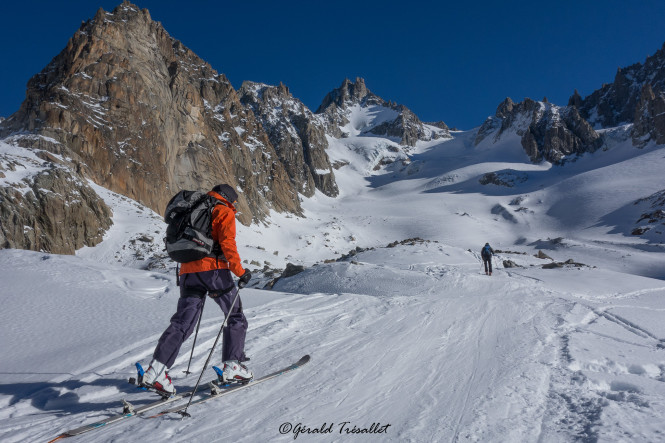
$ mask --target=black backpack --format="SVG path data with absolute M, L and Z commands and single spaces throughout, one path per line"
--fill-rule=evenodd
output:
M 491 248 L 489 245 L 485 245 L 487 246 L 484 246 L 481 252 L 482 257 L 488 259 L 490 258 L 492 254 L 491 252 Z
M 225 260 L 220 247 L 212 238 L 212 211 L 216 205 L 225 203 L 203 192 L 183 190 L 177 193 L 167 204 L 164 219 L 168 226 L 167 227 L 165 240 L 166 250 L 170 258 L 179 263 L 186 263 L 206 257 L 212 257 Z

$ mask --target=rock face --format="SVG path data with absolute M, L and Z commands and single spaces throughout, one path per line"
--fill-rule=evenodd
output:
M 576 90 L 569 101 L 569 105 L 576 107 L 582 116 L 586 119 L 595 127 L 613 127 L 623 124 L 634 122 L 636 110 L 641 104 L 643 97 L 643 89 L 647 84 L 655 92 L 665 91 L 665 45 L 653 55 L 647 58 L 644 64 L 637 63 L 625 68 L 619 68 L 612 83 L 603 85 L 602 87 L 583 99 Z
M 355 84 L 346 78 L 341 86 L 327 94 L 316 113 L 322 116 L 327 132 L 332 136 L 338 138 L 347 137 L 351 135 L 375 135 L 393 139 L 401 145 L 413 147 L 420 140 L 427 141 L 451 136 L 447 127 L 442 121 L 436 126 L 423 124 L 417 116 L 405 106 L 386 101 L 368 90 L 362 78 L 356 78 Z M 350 118 L 357 109 L 367 111 L 375 117 L 362 119 L 359 125 L 357 121 L 351 122 Z
M 98 11 L 94 18 L 82 24 L 61 53 L 42 71 L 29 81 L 26 98 L 20 109 L 2 124 L 0 136 L 12 135 L 17 145 L 50 151 L 72 161 L 77 170 L 103 187 L 127 196 L 161 213 L 172 195 L 180 189 L 208 189 L 218 183 L 228 183 L 239 190 L 239 220 L 245 224 L 263 220 L 270 209 L 301 214 L 297 189 L 280 160 L 262 126 L 241 102 L 229 81 L 165 31 L 161 24 L 152 20 L 148 11 L 125 1 L 112 12 Z
M 647 197 L 638 200 L 634 202 L 635 206 L 640 209 L 640 215 L 631 231 L 631 235 L 639 235 L 658 243 L 662 243 L 665 231 L 665 190 L 661 190 Z
M 41 152 L 42 160 L 36 156 L 25 157 L 4 155 L 0 159 L 0 177 L 6 186 L 0 186 L 0 248 L 16 248 L 67 254 L 73 254 L 75 250 L 85 246 L 94 246 L 102 240 L 103 234 L 111 225 L 111 211 L 84 180 L 77 174 L 49 154 Z M 28 174 L 21 172 L 19 180 L 12 180 L 7 177 L 16 171 L 34 171 Z
M 338 195 L 338 190 L 331 164 L 326 151 L 328 144 L 324 126 L 320 118 L 312 113 L 302 102 L 291 95 L 287 87 L 282 84 L 274 86 L 250 82 L 244 82 L 238 93 L 241 103 L 249 108 L 259 121 L 266 132 L 296 190 L 307 197 L 312 196 L 316 188 L 328 196 L 334 197 Z
M 635 146 L 642 147 L 651 140 L 658 144 L 665 144 L 665 89 L 655 93 L 650 84 L 647 83 L 643 86 L 638 104 L 635 110 L 634 123 L 631 135 Z
M 587 121 L 582 118 L 574 106 L 560 107 L 547 102 L 537 102 L 528 98 L 517 104 L 508 98 L 498 106 L 495 116 L 489 117 L 479 129 L 475 142 L 476 146 L 484 140 L 490 138 L 496 143 L 505 132 L 514 131 L 521 139 L 521 145 L 532 162 L 539 162 L 544 160 L 554 163 L 561 163 L 566 156 L 594 151 L 600 147 L 602 143 L 600 137 Z

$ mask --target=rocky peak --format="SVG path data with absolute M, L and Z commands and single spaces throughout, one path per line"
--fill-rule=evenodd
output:
M 573 106 L 579 109 L 581 107 L 583 99 L 576 88 L 573 95 L 569 98 L 568 106 Z
M 286 100 L 293 100 L 293 96 L 291 95 L 288 87 L 281 82 L 280 82 L 278 86 L 274 86 L 248 81 L 244 81 L 239 90 L 238 89 L 238 94 L 242 102 L 242 97 L 248 98 L 254 96 L 259 100 L 262 100 L 267 102 L 276 103 Z
M 328 145 L 323 124 L 301 101 L 293 97 L 285 85 L 273 86 L 245 81 L 238 92 L 241 103 L 251 111 L 261 123 L 296 189 L 305 196 L 312 196 L 316 188 L 328 196 L 336 196 L 338 192 L 333 171 L 326 151 Z
M 20 146 L 44 149 L 70 159 L 77 170 L 106 188 L 129 197 L 161 213 L 172 195 L 180 189 L 208 189 L 219 183 L 228 183 L 239 190 L 239 220 L 246 224 L 264 219 L 270 209 L 301 214 L 297 192 L 262 126 L 242 104 L 229 81 L 180 42 L 170 37 L 160 23 L 152 20 L 149 13 L 126 1 L 110 12 L 99 10 L 93 19 L 84 22 L 61 53 L 29 81 L 25 100 L 18 111 L 3 123 L 0 136 L 15 134 L 14 141 Z
M 507 97 L 503 102 L 498 105 L 496 112 L 496 116 L 500 118 L 505 118 L 512 114 L 515 105 L 511 98 Z
M 560 107 L 545 101 L 539 102 L 527 98 L 521 102 L 516 104 L 508 97 L 497 108 L 495 115 L 488 118 L 479 129 L 475 142 L 475 146 L 488 139 L 493 143 L 497 142 L 505 133 L 512 132 L 517 134 L 521 139 L 522 146 L 532 162 L 538 162 L 544 160 L 554 163 L 560 163 L 567 156 L 596 150 L 601 144 L 600 136 L 595 132 L 588 122 L 582 118 L 574 106 Z
M 334 104 L 334 106 L 340 109 L 345 109 L 355 104 L 371 104 L 388 105 L 384 100 L 370 92 L 366 87 L 364 79 L 358 77 L 354 83 L 347 78 L 343 82 L 341 86 L 327 94 L 316 112 L 318 114 L 323 112 Z
M 373 96 L 367 88 L 365 82 L 363 78 L 358 77 L 355 79 L 355 83 L 351 82 L 347 77 L 344 81 L 340 89 L 341 93 L 342 102 L 359 103 L 369 95 Z M 338 103 L 337 102 L 338 106 L 342 106 L 343 104 Z
M 648 57 L 643 64 L 639 63 L 623 68 L 618 68 L 613 82 L 602 86 L 602 87 L 583 99 L 575 92 L 569 101 L 569 105 L 575 106 L 583 117 L 596 127 L 613 127 L 623 124 L 633 122 L 636 109 L 641 98 L 641 92 L 644 85 L 648 82 L 654 91 L 665 91 L 665 44 L 653 55 Z
M 418 140 L 426 141 L 450 136 L 447 126 L 443 128 L 439 126 L 426 125 L 410 110 L 406 106 L 387 101 L 372 93 L 366 86 L 363 78 L 357 78 L 354 84 L 346 78 L 340 87 L 328 93 L 315 113 L 321 116 L 328 134 L 337 138 L 367 134 L 371 134 L 392 139 L 399 144 L 413 147 Z M 375 116 L 370 118 L 369 113 Z M 364 114 L 359 118 L 359 114 Z

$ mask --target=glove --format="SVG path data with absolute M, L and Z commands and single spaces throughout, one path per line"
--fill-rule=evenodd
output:
M 245 287 L 248 283 L 250 280 L 252 276 L 249 270 L 245 270 L 244 274 L 241 276 L 238 282 L 238 287 L 241 289 Z

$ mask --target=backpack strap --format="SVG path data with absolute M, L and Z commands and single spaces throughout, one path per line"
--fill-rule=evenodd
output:
M 213 237 L 214 244 L 213 245 L 212 255 L 216 261 L 216 265 L 219 266 L 219 261 L 221 255 L 223 261 L 227 261 L 224 255 L 220 245 L 216 240 L 215 242 Z M 217 205 L 222 205 L 228 207 L 230 206 L 223 201 L 220 200 L 212 196 L 208 196 L 212 203 L 212 207 L 210 208 L 211 214 L 211 224 L 213 220 L 212 213 Z M 212 236 L 212 225 L 211 227 L 211 238 Z

